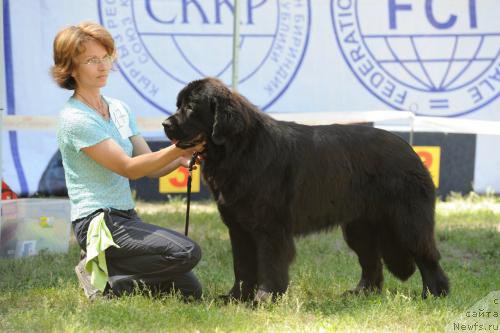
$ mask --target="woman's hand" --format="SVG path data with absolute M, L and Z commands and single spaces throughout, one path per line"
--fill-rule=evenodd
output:
M 207 143 L 204 141 L 192 147 L 186 148 L 180 148 L 176 147 L 186 153 L 187 155 L 191 155 L 196 152 L 202 152 L 204 149 L 204 145 Z
M 179 165 L 183 166 L 187 168 L 189 167 L 189 163 L 192 157 L 195 152 L 202 152 L 204 149 L 205 142 L 203 142 L 193 147 L 182 149 L 183 153 L 183 154 L 178 160 Z M 202 157 L 198 155 L 195 160 L 195 164 L 192 169 L 197 169 L 196 165 L 201 163 Z
M 189 163 L 192 157 L 192 156 L 188 158 L 183 156 L 178 159 L 178 162 L 180 166 L 184 166 L 185 168 L 189 168 Z M 195 160 L 195 165 L 193 166 L 193 170 L 195 170 L 197 169 L 196 165 L 199 165 L 203 159 L 202 157 L 198 155 Z

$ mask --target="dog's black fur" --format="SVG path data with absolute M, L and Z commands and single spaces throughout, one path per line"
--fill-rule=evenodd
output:
M 382 290 L 382 259 L 390 272 L 402 280 L 408 279 L 418 266 L 423 280 L 423 298 L 429 292 L 437 296 L 446 295 L 449 291 L 448 279 L 439 264 L 440 256 L 435 244 L 434 231 L 435 189 L 429 173 L 411 147 L 403 140 L 389 132 L 367 126 L 345 125 L 309 126 L 276 120 L 261 112 L 241 95 L 230 91 L 219 79 L 207 78 L 189 83 L 178 95 L 176 113 L 164 121 L 165 134 L 178 145 L 186 146 L 201 134 L 206 143 L 202 173 L 213 194 L 223 221 L 229 229 L 234 263 L 235 283 L 227 296 L 238 299 L 259 301 L 285 292 L 289 282 L 288 270 L 295 253 L 293 236 L 305 234 L 340 225 L 346 242 L 357 253 L 362 270 L 361 280 L 353 291 Z

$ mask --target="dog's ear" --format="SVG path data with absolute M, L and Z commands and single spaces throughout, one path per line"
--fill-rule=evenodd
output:
M 231 99 L 214 98 L 212 101 L 212 110 L 214 110 L 214 119 L 212 131 L 212 141 L 218 145 L 222 145 L 232 136 L 244 130 L 246 125 L 241 109 L 240 111 Z

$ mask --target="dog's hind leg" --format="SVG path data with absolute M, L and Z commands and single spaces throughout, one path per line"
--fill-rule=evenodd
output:
M 422 298 L 426 298 L 428 291 L 435 296 L 444 296 L 448 295 L 450 289 L 449 286 L 449 282 L 447 277 L 439 263 L 436 259 L 427 257 L 427 258 L 422 257 L 415 260 L 421 273 L 423 285 Z
M 437 250 L 433 234 L 430 234 L 430 238 L 427 242 L 425 247 L 418 248 L 415 256 L 415 260 L 421 274 L 423 287 L 422 296 L 425 300 L 429 291 L 433 296 L 444 296 L 448 295 L 450 290 L 449 281 L 439 262 L 440 255 L 438 250 Z
M 426 206 L 424 202 L 416 209 L 412 207 L 406 208 L 400 206 L 398 209 L 393 209 L 393 213 L 396 218 L 395 230 L 401 245 L 407 249 L 401 253 L 411 253 L 416 264 L 421 274 L 423 287 L 422 297 L 426 299 L 428 292 L 436 296 L 446 296 L 449 292 L 449 282 L 447 277 L 439 263 L 440 255 L 435 242 L 434 233 L 434 208 L 430 205 Z
M 347 291 L 345 294 L 362 292 L 367 291 L 372 291 L 381 292 L 383 281 L 383 277 L 381 257 L 378 240 L 378 231 L 368 220 L 357 220 L 342 226 L 343 235 L 349 247 L 357 254 L 362 270 L 361 278 L 355 289 Z

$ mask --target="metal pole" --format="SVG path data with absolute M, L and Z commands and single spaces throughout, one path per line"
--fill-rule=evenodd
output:
M 414 103 L 411 105 L 410 106 L 409 111 L 411 112 L 410 121 L 409 141 L 409 143 L 412 147 L 413 146 L 414 134 L 414 123 L 416 114 L 418 110 L 418 104 Z
M 409 142 L 410 146 L 413 146 L 414 128 L 414 115 L 413 112 L 410 118 L 410 125 Z
M 3 11 L 3 0 L 0 0 L 0 181 L 4 180 L 3 179 L 3 161 L 2 157 L 3 135 L 3 115 L 6 108 L 5 75 L 4 45 L 3 18 L 4 13 Z M 1 239 L 2 216 L 0 212 L 0 238 Z M 1 213 L 2 205 L 0 199 L 0 211 Z M 9 13 L 5 13 L 7 15 Z M 0 193 L 1 195 L 1 188 Z
M 234 4 L 233 27 L 233 35 L 232 70 L 232 89 L 237 92 L 238 82 L 238 77 L 239 55 L 239 47 L 240 35 L 239 31 L 240 25 L 240 0 L 234 0 Z

